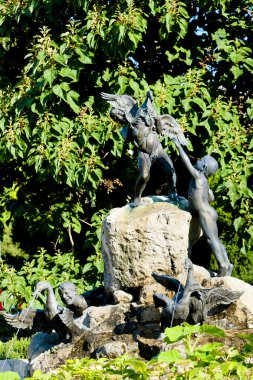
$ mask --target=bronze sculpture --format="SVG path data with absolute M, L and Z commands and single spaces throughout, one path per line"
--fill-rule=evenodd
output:
M 58 287 L 58 291 L 61 299 L 62 301 L 67 307 L 70 310 L 74 313 L 74 317 L 80 317 L 87 308 L 88 307 L 87 303 L 85 299 L 82 295 L 77 295 L 76 293 L 76 289 L 75 285 L 71 282 L 64 282 Z
M 43 309 L 24 309 L 14 315 L 6 313 L 3 315 L 8 324 L 9 324 L 16 328 L 25 329 L 29 328 L 35 332 L 39 332 L 40 331 L 50 333 L 54 330 L 56 331 L 63 342 L 75 341 L 81 337 L 86 331 L 86 327 L 78 320 L 84 313 L 85 310 L 90 306 L 102 306 L 105 302 L 105 291 L 103 286 L 86 292 L 80 295 L 76 294 L 76 287 L 73 283 L 68 281 L 63 283 L 58 287 L 58 291 L 64 306 L 59 305 L 56 299 L 53 288 L 49 282 L 45 281 L 41 281 L 36 284 L 34 295 L 35 298 L 40 293 L 46 291 L 46 301 Z
M 219 313 L 232 303 L 236 301 L 244 292 L 232 291 L 224 287 L 205 288 L 195 282 L 193 265 L 190 259 L 187 259 L 186 264 L 188 272 L 186 284 L 184 286 L 176 279 L 167 275 L 162 275 L 154 273 L 152 275 L 154 279 L 168 290 L 172 290 L 176 293 L 172 300 L 163 294 L 159 293 L 154 293 L 154 302 L 157 307 L 162 307 L 161 318 L 161 322 L 162 328 L 174 326 L 183 322 L 187 322 L 193 324 L 206 322 L 208 317 Z
M 178 140 L 174 138 L 171 138 L 178 148 L 180 156 L 184 164 L 191 176 L 191 178 L 188 190 L 188 200 L 191 213 L 198 218 L 200 226 L 201 227 L 211 249 L 215 256 L 218 266 L 218 271 L 217 276 L 230 276 L 234 267 L 229 261 L 226 250 L 224 246 L 219 239 L 218 234 L 217 220 L 218 218 L 217 212 L 211 207 L 210 202 L 214 199 L 213 194 L 209 187 L 208 181 L 208 177 L 214 174 L 218 169 L 218 163 L 212 156 L 206 156 L 200 160 L 193 166 Z
M 16 328 L 23 329 L 29 328 L 35 332 L 43 332 L 50 333 L 54 330 L 56 331 L 63 342 L 75 341 L 81 337 L 85 331 L 85 326 L 80 327 L 75 321 L 75 317 L 80 315 L 80 311 L 82 309 L 80 299 L 75 293 L 75 287 L 73 283 L 68 282 L 61 284 L 62 300 L 66 299 L 68 302 L 66 308 L 59 305 L 55 297 L 53 287 L 46 281 L 40 281 L 36 286 L 34 294 L 35 297 L 41 292 L 46 291 L 47 293 L 44 309 L 24 309 L 14 315 L 6 313 L 3 315 L 8 324 Z M 64 297 L 65 293 L 69 295 Z M 67 307 L 69 303 L 71 307 Z M 85 308 L 87 308 L 87 303 Z
M 159 139 L 159 134 L 165 133 L 170 137 L 174 136 L 181 144 L 186 145 L 186 141 L 183 132 L 181 128 L 174 118 L 169 115 L 165 115 L 159 116 L 156 112 L 153 106 L 154 99 L 151 91 L 147 91 L 146 99 L 140 108 L 134 99 L 128 95 L 120 95 L 101 93 L 102 97 L 109 102 L 112 106 L 110 113 L 111 118 L 123 126 L 121 133 L 123 137 L 126 141 L 132 141 L 138 150 L 138 166 L 140 174 L 135 186 L 135 196 L 132 206 L 137 206 L 141 204 L 141 197 L 143 192 L 150 177 L 150 170 L 153 163 L 157 162 L 163 169 L 166 175 L 166 179 L 171 199 L 177 200 L 176 175 L 172 161 L 166 152 L 165 152 Z

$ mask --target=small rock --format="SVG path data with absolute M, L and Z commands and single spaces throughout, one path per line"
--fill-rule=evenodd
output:
M 120 303 L 129 303 L 133 300 L 133 296 L 130 294 L 122 290 L 118 290 L 113 293 L 115 303 L 117 304 Z
M 96 359 L 103 357 L 110 358 L 116 358 L 121 356 L 125 354 L 131 355 L 132 356 L 138 354 L 138 346 L 137 342 L 132 342 L 131 344 L 119 341 L 114 341 L 116 342 L 111 342 L 107 343 L 100 347 L 96 349 L 93 355 Z
M 130 305 L 121 303 L 116 305 L 109 305 L 98 307 L 92 306 L 86 309 L 83 316 L 83 325 L 90 331 L 98 332 L 103 331 L 113 331 L 117 325 L 125 323 L 125 313 L 130 309 Z
M 20 377 L 22 379 L 29 376 L 29 373 L 28 360 L 20 359 L 9 359 L 5 360 L 0 360 L 0 371 L 1 373 L 6 372 L 16 372 Z
M 210 272 L 206 269 L 204 267 L 200 266 L 194 264 L 193 267 L 194 267 L 194 271 L 195 281 L 200 284 L 202 284 L 202 282 L 211 278 Z

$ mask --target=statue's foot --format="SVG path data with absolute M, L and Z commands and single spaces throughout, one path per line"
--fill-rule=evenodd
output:
M 217 273 L 217 277 L 231 276 L 232 271 L 233 269 L 233 265 L 230 263 L 220 267 Z
M 227 276 L 231 276 L 233 269 L 234 265 L 233 267 L 233 264 L 229 263 L 228 268 L 226 275 Z
M 227 268 L 228 267 L 224 267 L 220 268 L 217 272 L 217 277 L 222 277 L 226 276 Z
M 172 201 L 177 202 L 178 200 L 178 194 L 175 192 L 171 192 L 173 193 L 168 194 L 169 199 Z
M 153 202 L 154 201 L 150 198 L 135 198 L 133 202 L 129 204 L 131 208 L 132 207 L 139 207 L 137 206 L 152 204 Z
M 137 198 L 135 199 L 133 199 L 135 200 L 128 205 L 133 208 L 135 207 L 138 207 L 141 203 L 141 199 Z

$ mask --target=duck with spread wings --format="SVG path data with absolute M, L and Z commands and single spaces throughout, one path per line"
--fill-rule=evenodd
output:
M 210 288 L 206 288 L 195 282 L 194 269 L 191 259 L 187 259 L 186 262 L 187 271 L 188 271 L 186 284 L 184 286 L 176 279 L 168 275 L 163 275 L 155 273 L 152 273 L 153 278 L 159 283 L 164 286 L 167 290 L 175 292 L 175 296 L 171 299 L 162 293 L 154 293 L 153 298 L 156 307 L 162 307 L 161 318 L 161 322 L 162 328 L 174 326 L 181 324 L 183 322 L 187 322 L 191 324 L 202 323 L 200 324 L 206 323 L 208 318 L 221 312 L 240 297 L 244 293 L 239 291 L 233 291 L 223 286 Z
M 170 137 L 175 137 L 183 145 L 187 145 L 182 129 L 174 118 L 168 114 L 159 116 L 156 112 L 153 106 L 154 101 L 152 92 L 148 90 L 146 96 L 144 103 L 139 108 L 136 101 L 130 95 L 119 95 L 102 93 L 102 98 L 106 100 L 112 107 L 110 111 L 111 118 L 123 126 L 121 133 L 123 137 L 126 141 L 132 141 L 138 150 L 138 166 L 140 174 L 135 186 L 135 194 L 133 206 L 137 206 L 141 204 L 141 197 L 143 192 L 150 177 L 151 167 L 155 161 L 162 167 L 166 175 L 166 181 L 169 188 L 169 194 L 172 199 L 177 199 L 176 176 L 174 166 L 170 158 L 163 148 L 159 138 L 159 134 L 165 134 Z

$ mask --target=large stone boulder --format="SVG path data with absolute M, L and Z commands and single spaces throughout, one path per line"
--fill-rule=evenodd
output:
M 141 289 L 145 286 L 156 283 L 151 276 L 152 272 L 163 273 L 169 274 L 176 277 L 185 272 L 184 267 L 192 241 L 197 240 L 200 234 L 200 231 L 197 224 L 192 222 L 192 217 L 188 210 L 188 203 L 183 197 L 176 203 L 171 201 L 166 197 L 146 197 L 147 204 L 134 208 L 129 205 L 111 210 L 103 222 L 102 235 L 102 251 L 104 263 L 104 283 L 107 295 L 110 296 L 117 290 L 123 290 L 130 293 Z
M 10 379 L 14 379 L 14 372 L 20 376 L 16 378 L 22 379 L 28 377 L 29 375 L 28 360 L 22 359 L 7 359 L 5 360 L 0 360 L 0 373 L 3 373 L 1 377 L 1 379 L 5 379 L 3 378 Z M 12 375 L 11 373 L 7 372 L 12 372 Z
M 82 316 L 74 321 L 77 325 L 82 324 L 84 329 L 79 339 L 73 342 L 65 344 L 59 341 L 59 336 L 55 333 L 48 334 L 44 333 L 38 333 L 32 339 L 29 349 L 29 368 L 31 375 L 38 369 L 45 373 L 58 367 L 70 358 L 81 358 L 87 356 L 97 358 L 101 356 L 114 357 L 124 354 L 135 355 L 139 354 L 138 344 L 135 337 L 140 336 L 157 337 L 160 332 L 160 311 L 153 306 L 139 305 L 135 303 L 120 303 L 115 305 L 109 305 L 98 307 L 92 307 L 87 308 Z

